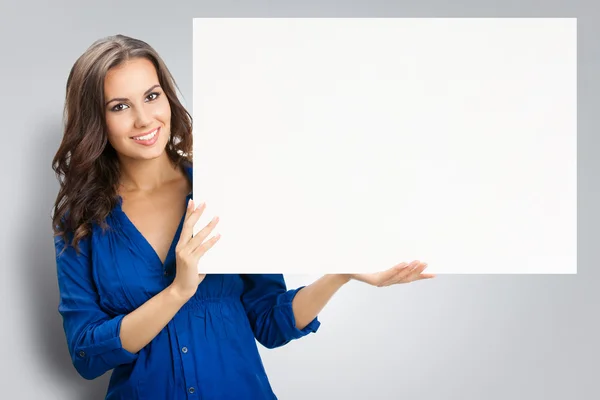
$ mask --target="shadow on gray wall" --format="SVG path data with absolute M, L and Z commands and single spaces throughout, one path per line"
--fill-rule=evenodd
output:
M 36 189 L 34 198 L 23 198 L 23 207 L 31 211 L 24 215 L 25 236 L 19 242 L 22 246 L 19 253 L 23 255 L 22 286 L 23 303 L 29 309 L 25 310 L 30 319 L 30 326 L 34 330 L 33 335 L 40 349 L 39 359 L 49 376 L 63 389 L 68 386 L 74 395 L 73 399 L 98 400 L 104 399 L 109 378 L 110 372 L 92 381 L 87 381 L 78 375 L 71 362 L 62 325 L 62 319 L 58 311 L 59 295 L 56 274 L 55 254 L 51 226 L 51 213 L 58 189 L 58 183 L 51 168 L 52 159 L 59 145 L 62 135 L 62 128 L 59 115 L 58 119 L 54 117 L 46 119 L 47 124 L 39 124 L 46 134 L 38 136 L 44 140 L 35 141 L 37 148 L 31 149 L 30 154 L 36 155 L 29 162 L 30 179 Z

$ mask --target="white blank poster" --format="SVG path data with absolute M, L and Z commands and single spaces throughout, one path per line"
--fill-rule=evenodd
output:
M 576 273 L 576 155 L 576 18 L 467 18 L 463 19 L 341 18 L 199 18 L 194 20 L 193 61 L 194 175 L 194 199 L 208 206 L 196 228 L 196 232 L 217 215 L 222 219 L 213 233 L 221 233 L 221 240 L 200 259 L 199 271 L 210 273 L 299 273 L 303 274 L 377 272 L 414 259 L 429 263 L 428 273 Z

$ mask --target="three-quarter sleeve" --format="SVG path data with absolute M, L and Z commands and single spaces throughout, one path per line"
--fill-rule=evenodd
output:
M 92 268 L 90 254 L 90 243 L 88 238 L 81 241 L 79 255 L 71 245 L 63 251 L 65 240 L 55 235 L 55 242 L 57 273 L 59 292 L 59 303 L 58 310 L 63 319 L 63 326 L 66 336 L 67 343 L 74 367 L 81 376 L 86 379 L 93 379 L 99 376 L 121 364 L 129 363 L 137 359 L 138 355 L 129 352 L 122 347 L 120 336 L 121 323 L 124 315 L 112 316 L 103 311 L 99 305 L 98 295 L 92 276 Z
M 252 275 L 240 275 L 244 283 L 244 291 L 241 298 L 252 329 L 258 342 L 267 348 L 274 348 L 282 346 L 294 339 L 297 339 L 317 331 L 320 325 L 318 317 L 314 318 L 308 325 L 301 330 L 297 328 L 292 306 L 292 301 L 296 294 L 302 287 L 288 290 L 282 274 L 254 274 Z

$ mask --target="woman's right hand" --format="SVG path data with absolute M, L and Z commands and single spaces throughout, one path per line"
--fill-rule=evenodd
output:
M 220 233 L 214 236 L 205 242 L 206 237 L 212 232 L 219 220 L 219 217 L 214 217 L 212 221 L 208 224 L 195 236 L 193 236 L 193 230 L 207 205 L 203 204 L 197 208 L 191 198 L 188 204 L 180 238 L 175 250 L 176 254 L 176 275 L 171 286 L 178 294 L 184 298 L 189 299 L 195 294 L 200 283 L 202 282 L 206 275 L 198 273 L 198 266 L 200 258 L 220 239 Z

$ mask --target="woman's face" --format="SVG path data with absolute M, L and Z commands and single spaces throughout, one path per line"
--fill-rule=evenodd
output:
M 171 108 L 167 97 L 159 85 L 159 81 L 156 70 L 149 60 L 141 58 L 136 58 L 110 70 L 105 77 L 104 87 L 105 99 L 105 113 L 108 132 L 108 139 L 110 143 L 121 157 L 139 160 L 146 160 L 158 157 L 163 153 L 168 142 L 170 133 Z

